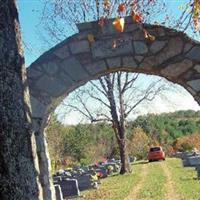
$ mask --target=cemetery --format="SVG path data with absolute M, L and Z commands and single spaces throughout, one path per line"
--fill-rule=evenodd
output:
M 81 198 L 88 200 L 135 200 L 200 200 L 200 152 L 190 150 L 196 146 L 200 149 L 200 116 L 194 110 L 200 110 L 200 4 L 199 0 L 184 1 L 184 5 L 179 4 L 175 1 L 165 1 L 144 0 L 122 1 L 107 0 L 101 1 L 49 1 L 43 2 L 31 1 L 26 8 L 26 1 L 6 0 L 0 0 L 0 104 L 0 200 L 61 200 Z M 170 93 L 168 86 L 160 84 L 158 77 L 182 87 L 182 99 L 176 102 L 187 104 L 185 96 L 189 94 L 196 106 L 189 105 L 186 109 L 193 109 L 194 117 L 181 115 L 171 120 L 171 109 L 166 105 L 168 113 L 163 117 L 168 121 L 161 120 L 160 103 L 155 103 L 154 107 L 149 106 L 158 94 L 164 99 L 163 93 Z M 147 159 L 145 150 L 153 145 L 163 145 L 167 152 L 167 158 L 162 161 Z M 69 115 L 69 111 L 77 111 L 87 118 L 73 124 L 73 119 L 69 120 L 71 124 L 66 125 L 63 120 Z M 88 103 L 95 107 L 100 107 L 94 112 L 90 112 L 86 105 L 83 93 L 88 95 L 106 107 L 101 107 L 93 101 Z M 77 96 L 68 102 L 68 110 L 62 113 L 58 108 L 73 92 L 77 92 Z M 27 28 L 26 37 L 21 38 L 21 31 L 20 24 Z M 111 159 L 95 163 L 101 156 L 120 159 Z M 89 88 L 84 91 L 80 89 L 88 84 L 94 85 L 93 89 Z M 55 134 L 48 141 L 49 130 L 53 130 Z M 143 74 L 139 84 L 134 85 L 138 81 L 139 74 Z M 31 36 L 36 30 L 41 33 L 36 36 Z M 147 115 L 134 116 L 140 113 L 144 113 L 148 110 Z M 55 115 L 53 127 L 49 125 Z M 38 7 L 31 7 L 31 3 L 36 3 Z M 150 76 L 154 78 L 155 82 L 149 80 Z M 26 56 L 29 49 L 31 57 Z M 35 30 L 31 30 L 32 22 Z M 78 103 L 83 108 L 77 108 Z M 137 110 L 138 105 L 143 107 Z M 180 110 L 177 104 L 175 109 Z M 37 20 L 32 20 L 33 15 Z M 25 49 L 25 61 L 23 45 Z
M 90 189 L 97 189 L 101 183 L 101 178 L 105 178 L 109 176 L 112 176 L 113 173 L 118 174 L 120 169 L 120 165 L 118 160 L 113 159 L 107 162 L 103 162 L 85 167 L 76 167 L 72 168 L 69 170 L 60 170 L 56 172 L 53 176 L 53 183 L 55 188 L 56 194 L 56 200 L 61 200 L 66 198 L 70 198 L 77 197 L 81 196 L 81 191 L 87 190 Z

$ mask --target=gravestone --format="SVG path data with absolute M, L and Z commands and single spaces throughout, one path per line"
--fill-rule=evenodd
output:
M 186 167 L 194 167 L 198 165 L 200 165 L 200 156 L 188 156 L 190 157 L 186 157 L 183 161 L 183 166 Z
M 197 179 L 200 179 L 200 165 L 198 165 L 196 166 L 197 174 Z
M 55 189 L 56 196 L 56 200 L 63 200 L 63 197 L 60 185 L 56 184 L 58 185 L 54 185 Z
M 78 196 L 80 196 L 80 192 L 78 186 L 78 181 L 75 179 L 66 179 L 62 180 L 60 183 L 59 181 L 59 185 L 60 185 L 63 197 L 64 198 Z
M 77 179 L 78 183 L 78 187 L 80 190 L 81 191 L 86 190 L 94 187 L 92 186 L 94 185 L 92 181 L 91 180 L 91 175 L 89 174 L 85 174 L 80 176 L 74 177 Z
M 54 176 L 53 179 L 54 182 L 58 182 L 62 180 L 62 177 L 60 176 Z

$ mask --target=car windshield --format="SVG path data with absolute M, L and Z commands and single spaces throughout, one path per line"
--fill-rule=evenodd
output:
M 150 152 L 154 152 L 159 151 L 162 149 L 159 147 L 152 147 L 154 148 L 150 148 Z

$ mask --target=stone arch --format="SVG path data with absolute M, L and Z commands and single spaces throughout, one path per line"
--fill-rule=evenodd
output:
M 179 84 L 189 91 L 196 101 L 200 104 L 200 43 L 191 39 L 181 32 L 171 29 L 156 25 L 143 24 L 142 27 L 146 29 L 149 33 L 155 36 L 155 41 L 150 41 L 145 38 L 141 25 L 134 23 L 130 17 L 126 17 L 125 22 L 125 31 L 122 33 L 117 32 L 112 25 L 113 19 L 108 20 L 104 26 L 100 27 L 97 22 L 91 22 L 78 24 L 79 33 L 73 35 L 43 54 L 28 68 L 28 78 L 31 98 L 33 125 L 36 137 L 40 170 L 40 176 L 42 184 L 44 199 L 51 199 L 50 183 L 48 175 L 49 164 L 48 163 L 48 156 L 45 144 L 45 139 L 43 133 L 46 122 L 50 112 L 73 90 L 88 81 L 111 72 L 122 70 L 124 71 L 137 72 L 161 76 L 166 78 L 171 81 Z M 112 48 L 112 42 L 114 39 L 117 44 L 117 48 Z M 89 42 L 88 36 L 94 40 Z

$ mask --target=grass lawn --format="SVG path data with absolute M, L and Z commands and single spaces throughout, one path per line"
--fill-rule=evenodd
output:
M 198 180 L 194 179 L 197 177 L 197 173 L 193 167 L 182 167 L 182 161 L 178 159 L 168 159 L 166 163 L 168 168 L 169 168 L 172 173 L 172 179 L 174 183 L 178 193 L 180 193 L 183 197 L 183 199 L 188 200 L 200 200 L 200 180 Z
M 136 187 L 137 195 L 136 193 L 134 199 L 141 200 L 166 200 L 166 193 L 172 196 L 170 200 L 177 200 L 173 198 L 173 193 L 169 193 L 172 191 L 168 191 L 166 186 L 172 184 L 174 189 L 175 194 L 179 194 L 179 200 L 200 200 L 200 181 L 194 179 L 197 175 L 196 171 L 192 168 L 183 168 L 181 160 L 173 158 L 169 158 L 165 161 L 148 163 L 143 162 L 132 165 L 133 171 L 131 174 L 123 175 L 117 175 L 103 179 L 98 189 L 85 191 L 81 193 L 85 197 L 82 199 L 91 200 L 124 200 L 127 196 L 130 199 L 131 190 L 133 192 Z M 166 175 L 166 168 L 168 173 Z
M 142 188 L 141 189 L 137 196 L 138 198 L 136 199 L 146 199 L 159 200 L 163 200 L 164 198 L 164 185 L 166 181 L 166 178 L 162 168 L 161 169 L 160 162 L 153 162 L 147 164 L 148 166 L 148 174 Z
M 102 183 L 97 190 L 89 190 L 81 193 L 85 196 L 85 199 L 90 200 L 121 200 L 125 198 L 129 193 L 129 192 L 138 181 L 139 183 L 140 177 L 141 179 L 140 174 L 141 165 L 138 164 L 133 166 L 133 171 L 131 174 L 121 175 L 116 175 L 102 180 Z

